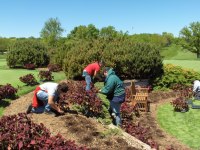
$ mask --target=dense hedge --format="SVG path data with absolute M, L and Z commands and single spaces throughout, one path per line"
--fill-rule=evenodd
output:
M 173 65 L 171 64 L 166 64 L 168 65 L 164 65 L 164 71 L 163 75 L 158 78 L 155 79 L 153 83 L 154 89 L 172 88 L 174 86 L 178 84 L 183 85 L 192 85 L 193 81 L 199 79 L 200 79 L 200 75 L 199 73 L 189 69 L 183 69 L 182 67 Z
M 67 77 L 72 79 L 78 77 L 76 76 L 80 76 L 84 68 L 87 65 L 93 61 L 101 59 L 101 55 L 99 51 L 102 50 L 98 47 L 101 45 L 97 42 L 99 41 L 76 41 L 74 46 L 70 48 L 70 49 L 65 56 L 63 60 L 63 68 L 67 76 Z
M 70 45 L 74 46 L 65 46 L 69 49 L 59 52 L 59 56 L 56 63 L 60 62 L 60 58 L 62 58 L 63 67 L 67 77 L 72 79 L 76 77 L 81 75 L 82 71 L 88 64 L 94 62 L 92 61 L 103 59 L 106 65 L 114 68 L 118 75 L 125 78 L 145 78 L 154 77 L 161 73 L 162 67 L 162 59 L 160 55 L 159 50 L 154 46 L 150 44 L 142 43 L 137 43 L 131 42 L 129 39 L 117 38 L 114 40 L 109 42 L 109 43 L 102 40 L 85 41 L 71 41 Z M 75 42 L 77 44 L 71 44 Z
M 47 65 L 49 62 L 49 58 L 47 54 L 47 51 L 44 45 L 43 46 L 40 42 L 33 40 L 17 40 L 11 47 L 10 45 L 7 55 L 7 63 L 9 67 L 23 67 L 27 64 L 34 64 L 36 67 L 41 66 Z
M 111 66 L 115 69 L 118 74 L 127 79 L 128 78 L 149 78 L 154 77 L 159 75 L 162 70 L 162 59 L 160 55 L 159 50 L 153 45 L 145 43 L 137 43 L 131 42 L 128 40 L 126 40 L 119 43 L 118 42 L 108 43 L 105 48 L 103 52 L 103 57 L 106 61 L 107 65 Z

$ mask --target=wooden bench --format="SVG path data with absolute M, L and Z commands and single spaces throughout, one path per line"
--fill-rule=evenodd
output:
M 135 87 L 135 83 L 133 79 L 131 82 L 131 88 L 130 86 L 131 92 L 131 104 L 132 106 L 137 108 L 139 111 L 143 111 L 147 112 L 148 110 L 148 88 Z

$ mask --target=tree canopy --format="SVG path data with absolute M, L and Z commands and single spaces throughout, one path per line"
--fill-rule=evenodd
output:
M 92 40 L 97 39 L 99 35 L 99 30 L 92 24 L 90 24 L 87 26 L 79 25 L 81 26 L 76 27 L 72 30 L 68 36 L 69 39 L 80 40 Z
M 40 37 L 49 45 L 54 45 L 59 39 L 61 37 L 64 30 L 61 26 L 61 24 L 58 19 L 59 18 L 50 18 L 49 20 L 45 22 L 45 24 L 40 33 Z
M 182 44 L 184 48 L 186 48 L 192 52 L 196 53 L 197 54 L 197 58 L 200 58 L 200 22 L 192 22 L 188 27 L 184 27 L 180 32 L 180 38 L 181 36 L 184 40 L 184 42 Z

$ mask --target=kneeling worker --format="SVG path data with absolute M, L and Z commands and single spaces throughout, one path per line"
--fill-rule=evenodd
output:
M 59 97 L 60 94 L 65 93 L 69 90 L 68 89 L 67 83 L 63 82 L 59 83 L 47 82 L 43 84 L 42 84 L 35 88 L 34 95 L 32 103 L 28 108 L 27 110 L 27 114 L 32 112 L 33 113 L 43 113 L 43 112 L 47 114 L 51 114 L 55 115 L 54 111 L 55 112 L 58 114 L 64 114 L 64 111 L 59 108 L 59 107 L 54 103 L 58 101 Z

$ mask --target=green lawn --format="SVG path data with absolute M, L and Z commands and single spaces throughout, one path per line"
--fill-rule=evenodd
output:
M 174 112 L 173 109 L 172 105 L 168 104 L 161 105 L 158 109 L 157 114 L 157 119 L 161 127 L 169 133 L 174 136 L 183 143 L 194 149 L 199 149 L 200 147 L 200 141 L 199 143 L 200 135 L 200 109 L 192 109 L 190 108 L 188 112 L 184 113 L 178 112 Z
M 37 75 L 38 77 L 38 70 L 34 70 L 18 69 L 9 69 L 3 70 L 5 69 L 0 69 L 1 72 L 0 77 L 1 81 L 0 79 L 0 84 L 3 84 L 1 85 L 8 83 L 9 83 L 16 87 L 19 86 L 21 86 L 25 84 L 23 83 L 19 80 L 19 77 L 23 76 L 27 74 L 31 74 L 30 73 L 34 75 L 36 79 L 37 78 L 38 80 Z
M 161 51 L 161 56 L 165 57 L 163 63 L 166 64 L 172 64 L 183 67 L 184 68 L 193 69 L 195 71 L 200 72 L 200 60 L 198 59 L 197 58 L 196 54 L 182 48 L 181 46 L 177 45 L 171 45 L 171 46 L 163 48 Z
M 6 59 L 0 59 L 0 69 L 8 69 L 8 67 L 6 63 Z
M 191 109 L 187 112 L 186 113 L 174 112 L 173 109 L 172 105 L 168 104 L 161 105 L 158 109 L 157 114 L 157 118 L 158 122 L 162 128 L 172 135 L 174 136 L 183 143 L 187 145 L 193 149 L 200 149 L 200 141 L 199 143 L 200 135 L 200 109 Z M 183 49 L 179 46 L 175 45 L 171 45 L 170 47 L 165 48 L 161 50 L 161 54 L 164 58 L 163 64 L 171 64 L 183 67 L 184 68 L 192 69 L 195 71 L 200 72 L 200 60 L 196 59 L 196 54 L 189 51 Z M 199 104 L 200 106 L 200 101 L 196 101 L 193 103 L 197 105 Z
M 6 55 L 5 54 L 1 55 L 3 54 L 0 54 L 0 59 L 6 59 Z
M 168 47 L 166 47 L 161 50 L 161 56 L 165 57 L 164 58 L 164 59 L 171 60 L 196 60 L 197 58 L 196 59 L 196 54 L 182 48 L 181 46 L 177 45 L 171 45 Z
M 0 84 L 2 85 L 8 83 L 9 83 L 16 87 L 21 86 L 25 85 L 23 84 L 25 83 L 22 83 L 19 79 L 19 77 L 23 76 L 27 74 L 31 74 L 30 73 L 34 75 L 34 76 L 37 80 L 39 82 L 38 74 L 39 72 L 38 70 L 34 70 L 18 69 L 0 69 L 1 72 L 0 77 L 1 81 L 0 79 Z M 64 72 L 55 72 L 52 74 L 54 77 L 55 81 L 57 81 L 61 80 L 65 78 L 65 76 Z

